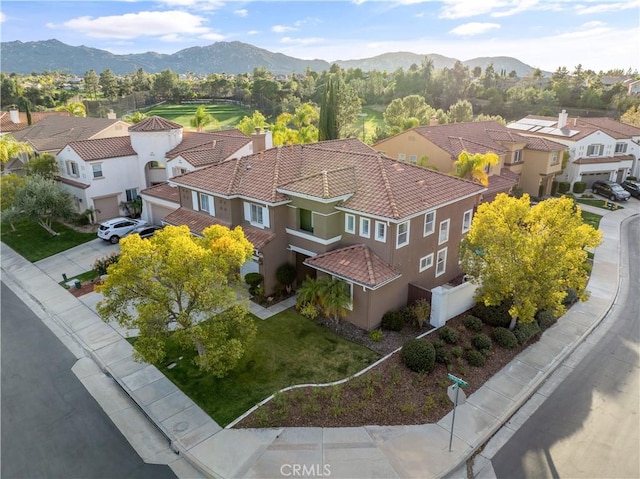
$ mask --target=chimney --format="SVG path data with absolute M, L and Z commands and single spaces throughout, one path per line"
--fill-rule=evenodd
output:
M 430 119 L 429 126 L 436 126 L 438 125 L 438 121 L 436 117 L 433 117 Z
M 107 119 L 111 119 L 113 120 L 117 119 L 115 112 L 112 110 L 110 110 L 107 114 Z
M 265 138 L 265 149 L 269 149 L 273 148 L 273 134 L 266 126 L 264 130 Z
M 9 111 L 10 115 L 10 119 L 12 123 L 17 124 L 21 123 L 20 122 L 19 114 L 19 110 L 16 108 L 11 108 Z
M 560 129 L 564 128 L 567 124 L 568 115 L 566 111 L 567 110 L 562 110 L 562 111 L 559 115 L 558 119 L 557 128 Z
M 260 127 L 256 127 L 255 132 L 251 136 L 253 153 L 257 153 L 266 150 L 266 134 L 261 132 Z

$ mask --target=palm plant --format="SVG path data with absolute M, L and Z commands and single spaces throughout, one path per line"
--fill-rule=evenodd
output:
M 351 303 L 351 294 L 348 286 L 346 282 L 340 279 L 330 276 L 324 276 L 318 280 L 319 284 L 318 293 L 320 305 L 324 312 L 327 318 L 331 318 L 336 328 L 340 319 L 345 317 L 348 314 Z
M 204 105 L 200 105 L 197 109 L 195 115 L 190 121 L 190 125 L 195 128 L 200 133 L 206 126 L 211 125 L 217 128 L 218 127 L 218 123 L 212 115 L 206 112 Z
M 27 142 L 18 142 L 11 134 L 0 135 L 0 166 L 4 171 L 4 166 L 9 160 L 19 157 L 22 153 L 30 154 L 34 152 L 32 148 Z
M 466 151 L 462 151 L 458 157 L 457 161 L 454 162 L 453 166 L 455 170 L 453 174 L 458 177 L 478 182 L 484 186 L 488 186 L 488 176 L 486 170 L 488 165 L 492 166 L 498 164 L 499 160 L 498 156 L 495 153 L 489 152 L 485 154 L 475 153 L 477 154 L 471 154 Z

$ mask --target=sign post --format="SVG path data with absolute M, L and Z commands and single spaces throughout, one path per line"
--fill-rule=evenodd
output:
M 449 447 L 449 452 L 451 452 L 452 448 L 453 433 L 454 429 L 456 409 L 458 402 L 458 394 L 461 387 L 467 387 L 468 383 L 463 380 L 452 375 L 448 373 L 448 379 L 454 382 L 451 388 L 455 390 L 455 396 L 453 400 L 454 404 L 453 412 L 452 417 L 452 423 L 450 436 Z

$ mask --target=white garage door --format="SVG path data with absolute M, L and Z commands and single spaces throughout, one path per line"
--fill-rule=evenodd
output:
M 97 199 L 93 199 L 94 209 L 97 210 L 96 217 L 97 222 L 102 222 L 102 221 L 120 216 L 118 201 L 118 195 Z
M 157 205 L 151 205 L 151 213 L 150 217 L 148 221 L 153 224 L 159 225 L 162 224 L 162 220 L 169 214 L 175 210 L 175 208 L 169 208 Z
M 604 173 L 601 172 L 597 173 L 582 173 L 582 181 L 586 183 L 586 188 L 591 188 L 594 182 L 598 180 L 608 180 L 610 175 L 608 172 Z

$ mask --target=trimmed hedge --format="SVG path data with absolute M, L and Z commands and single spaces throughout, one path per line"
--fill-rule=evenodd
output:
M 417 372 L 428 372 L 432 371 L 435 365 L 436 357 L 436 351 L 432 344 L 423 340 L 417 339 L 411 339 L 403 344 L 401 352 L 401 356 L 404 363 L 410 370 Z
M 492 346 L 492 342 L 490 338 L 485 334 L 480 333 L 473 336 L 471 341 L 474 347 L 479 350 L 490 350 Z
M 571 184 L 568 182 L 559 182 L 558 185 L 558 193 L 563 194 L 569 192 Z
M 486 359 L 484 355 L 480 352 L 476 350 L 468 350 L 465 354 L 465 358 L 468 363 L 472 366 L 477 367 L 481 367 L 485 365 Z
M 577 194 L 583 193 L 586 189 L 586 182 L 580 181 L 573 183 L 573 192 Z
M 447 343 L 449 344 L 453 344 L 457 343 L 459 336 L 457 331 L 447 326 L 443 326 L 439 331 L 439 337 Z
M 482 320 L 474 316 L 470 315 L 464 318 L 463 321 L 465 328 L 471 331 L 479 332 L 482 331 L 483 325 Z
M 540 327 L 536 321 L 526 323 L 517 323 L 515 328 L 513 332 L 519 344 L 524 344 L 536 335 L 541 332 Z
M 566 291 L 566 295 L 562 302 L 564 306 L 570 306 L 574 304 L 578 301 L 579 297 L 577 291 L 573 288 L 568 288 Z
M 511 349 L 515 348 L 518 344 L 517 339 L 513 332 L 506 328 L 502 327 L 496 327 L 493 331 L 492 336 L 496 343 L 501 347 L 507 349 Z
M 381 327 L 383 330 L 396 331 L 401 331 L 404 325 L 404 319 L 401 313 L 397 311 L 388 311 L 383 315 L 381 323 Z
M 451 357 L 450 353 L 446 348 L 442 347 L 440 348 L 435 348 L 435 355 L 436 353 L 435 360 L 436 362 L 442 364 L 447 365 L 451 364 Z
M 557 318 L 554 312 L 549 310 L 542 310 L 537 312 L 535 318 L 541 330 L 543 331 L 547 329 L 557 322 Z
M 475 304 L 471 310 L 472 315 L 478 317 L 486 324 L 496 327 L 504 327 L 506 328 L 510 325 L 511 317 L 508 311 L 511 306 L 509 302 L 504 302 L 496 306 L 486 306 L 481 302 Z

